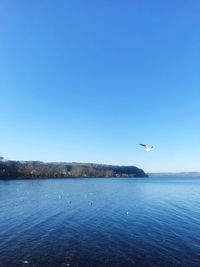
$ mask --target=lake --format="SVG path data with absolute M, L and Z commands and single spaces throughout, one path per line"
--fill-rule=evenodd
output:
M 0 266 L 64 266 L 178 266 L 200 266 L 200 178 L 83 178 L 77 179 L 16 180 L 0 181 Z

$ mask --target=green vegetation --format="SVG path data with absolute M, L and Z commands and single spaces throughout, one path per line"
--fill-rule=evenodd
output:
M 78 163 L 46 163 L 38 161 L 5 161 L 1 159 L 0 162 L 0 179 L 21 178 L 59 178 L 82 177 L 145 177 L 149 176 L 142 170 L 134 166 L 117 166 L 97 164 L 88 163 L 90 164 Z

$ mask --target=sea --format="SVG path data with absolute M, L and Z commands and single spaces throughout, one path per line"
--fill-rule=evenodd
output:
M 200 178 L 159 178 L 84 178 L 62 179 L 14 180 L 0 180 L 0 267 L 21 266 L 52 267 L 63 266 L 92 266 L 96 267 L 102 266 L 200 266 Z

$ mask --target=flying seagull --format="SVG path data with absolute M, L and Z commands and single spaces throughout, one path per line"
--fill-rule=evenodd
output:
M 145 151 L 148 152 L 150 152 L 153 148 L 153 146 L 150 147 L 144 144 L 138 144 L 145 147 Z

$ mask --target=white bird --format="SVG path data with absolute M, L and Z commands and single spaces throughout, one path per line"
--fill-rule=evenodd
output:
M 145 147 L 145 151 L 148 152 L 150 152 L 153 148 L 153 146 L 150 147 L 144 144 L 138 144 Z

